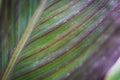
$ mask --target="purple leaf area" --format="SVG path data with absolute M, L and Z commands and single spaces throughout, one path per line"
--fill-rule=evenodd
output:
M 120 56 L 120 35 L 119 37 L 120 30 L 119 32 L 120 28 L 119 27 L 117 28 L 116 29 L 113 34 L 112 37 L 108 38 L 110 39 L 108 40 L 104 43 L 101 46 L 97 51 L 96 53 L 95 51 L 94 56 L 92 53 L 92 57 L 90 54 L 90 57 L 85 62 L 84 61 L 82 66 L 81 66 L 71 74 L 73 76 L 74 74 L 74 78 L 71 78 L 69 74 L 69 77 L 66 78 L 66 80 L 72 79 L 73 80 L 80 80 L 78 79 L 85 80 L 104 80 L 104 78 L 106 74 L 108 71 L 117 60 Z
M 120 14 L 120 4 L 119 0 L 113 1 L 115 0 L 109 2 L 111 6 L 111 8 L 115 8 L 116 6 L 116 8 L 115 12 L 114 10 L 112 14 L 110 11 L 110 14 L 112 17 L 114 21 L 114 23 L 118 26 L 113 28 L 115 28 L 114 32 L 113 32 L 111 37 L 109 37 L 109 39 L 104 42 L 100 48 L 95 52 L 93 53 L 95 54 L 90 55 L 90 56 L 84 63 L 83 61 L 83 66 L 80 67 L 71 74 L 65 79 L 67 80 L 71 79 L 72 80 L 104 80 L 105 75 L 106 75 L 109 70 L 117 60 L 120 56 L 120 22 L 119 24 L 120 20 L 120 16 L 116 16 Z M 75 77 L 70 77 L 71 75 Z M 106 36 L 108 36 L 107 34 Z

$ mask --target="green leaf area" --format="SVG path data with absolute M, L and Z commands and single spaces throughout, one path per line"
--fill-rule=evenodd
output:
M 88 72 L 85 70 L 81 70 L 85 67 L 95 58 L 99 58 L 104 47 L 102 46 L 111 40 L 113 34 L 118 26 L 115 21 L 119 20 L 119 14 L 116 13 L 116 10 L 118 10 L 120 5 L 118 3 L 114 6 L 111 4 L 113 0 L 9 0 L 11 1 L 5 0 L 0 0 L 0 14 L 1 16 L 0 23 L 2 35 L 1 49 L 0 60 L 0 72 L 1 80 L 67 80 L 65 79 L 75 80 L 75 76 Z M 81 80 L 86 80 L 84 79 L 78 79 Z M 108 80 L 113 80 L 112 78 Z M 116 80 L 118 79 L 113 79 Z

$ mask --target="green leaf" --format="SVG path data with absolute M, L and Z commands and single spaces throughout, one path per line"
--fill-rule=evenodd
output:
M 0 5 L 1 10 L 0 14 L 1 18 L 0 19 L 1 33 L 0 37 L 2 37 L 1 45 L 0 64 L 0 72 L 1 80 L 64 80 L 66 79 L 71 80 L 75 80 L 80 74 L 81 80 L 86 80 L 86 77 L 88 77 L 90 72 L 86 69 L 91 65 L 90 70 L 96 69 L 98 65 L 100 66 L 98 70 L 101 70 L 100 74 L 104 73 L 104 69 L 102 69 L 100 64 L 98 64 L 104 58 L 100 57 L 103 56 L 110 55 L 104 51 L 108 48 L 107 44 L 110 44 L 112 37 L 116 33 L 116 29 L 118 29 L 119 25 L 118 21 L 120 16 L 119 13 L 119 3 L 112 0 L 9 0 L 11 1 L 5 0 L 1 0 Z M 90 80 L 99 80 L 99 76 L 94 79 L 94 73 Z M 117 5 L 113 5 L 113 3 L 116 4 Z M 101 60 L 94 61 L 98 59 Z
M 108 72 L 107 76 L 106 74 L 106 79 L 104 80 L 120 80 L 120 75 L 119 77 L 120 73 L 120 57 L 117 61 Z

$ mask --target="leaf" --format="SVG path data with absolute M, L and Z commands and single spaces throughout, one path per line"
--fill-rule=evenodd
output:
M 120 78 L 119 76 L 120 72 L 119 65 L 120 67 L 120 63 L 119 59 L 120 61 L 120 57 L 117 61 L 109 71 L 106 77 L 106 80 L 119 80 Z
M 1 9 L 0 15 L 1 15 L 0 22 L 1 20 L 1 35 L 2 39 L 1 44 L 1 49 L 0 60 L 1 64 L 0 70 L 1 80 L 62 80 L 66 79 L 71 80 L 79 80 L 79 76 L 83 80 L 88 80 L 90 75 L 95 74 L 91 78 L 91 80 L 98 80 L 101 76 L 105 75 L 108 70 L 108 65 L 104 65 L 106 59 L 110 59 L 108 55 L 112 55 L 112 52 L 105 53 L 106 49 L 109 48 L 109 44 L 113 41 L 112 36 L 116 36 L 116 30 L 119 29 L 119 9 L 120 9 L 118 1 L 106 0 L 49 0 L 11 0 L 7 2 L 7 0 L 2 0 Z M 98 73 L 94 73 L 94 69 L 98 71 Z M 112 66 L 113 63 L 108 63 Z M 89 66 L 91 68 L 88 70 Z

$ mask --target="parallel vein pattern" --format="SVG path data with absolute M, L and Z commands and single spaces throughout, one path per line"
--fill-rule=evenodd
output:
M 10 3 L 12 6 L 11 11 L 15 7 L 15 11 L 13 10 L 10 15 L 14 15 L 17 17 L 12 17 L 8 20 L 10 24 L 6 25 L 2 24 L 2 26 L 10 26 L 8 30 L 11 36 L 6 34 L 2 42 L 2 52 L 1 56 L 2 56 L 0 61 L 2 62 L 1 67 L 1 79 L 4 80 L 8 79 L 13 80 L 80 80 L 78 79 L 85 80 L 99 80 L 99 74 L 102 78 L 106 73 L 108 69 L 108 65 L 102 66 L 105 60 L 113 58 L 113 57 L 108 58 L 106 55 L 111 55 L 111 52 L 105 53 L 106 49 L 111 42 L 114 42 L 112 36 L 115 36 L 117 33 L 116 29 L 119 29 L 120 14 L 119 13 L 120 9 L 120 5 L 119 1 L 107 0 L 43 0 L 43 3 L 39 6 L 39 0 L 27 0 L 29 1 L 22 0 L 23 2 L 15 0 L 10 0 L 14 2 Z M 111 66 L 114 63 L 107 63 Z M 117 52 L 115 56 L 120 56 Z M 95 76 L 91 76 L 94 72 Z M 8 42 L 9 38 L 11 43 Z M 119 57 L 115 57 L 116 60 Z M 88 79 L 89 76 L 92 79 Z M 14 6 L 13 4 L 18 4 Z M 4 21 L 7 19 L 6 17 Z M 97 73 L 95 72 L 100 71 Z M 89 69 L 90 66 L 90 71 Z

